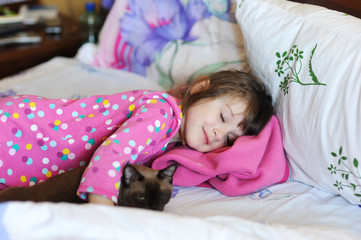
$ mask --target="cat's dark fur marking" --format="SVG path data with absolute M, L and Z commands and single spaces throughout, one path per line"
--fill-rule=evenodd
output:
M 128 164 L 124 167 L 121 187 L 119 193 L 118 205 L 143 208 L 157 210 L 163 210 L 166 203 L 169 202 L 173 188 L 172 183 L 173 175 L 178 165 L 174 164 L 162 170 L 154 170 L 145 166 Z M 13 187 L 0 191 L 0 202 L 11 201 L 29 201 L 40 202 L 44 201 L 59 202 L 86 203 L 75 195 L 85 168 L 79 168 L 64 173 L 51 178 L 38 184 L 28 187 Z
M 79 185 L 82 175 L 85 169 L 85 167 L 82 168 L 74 169 L 58 175 L 48 179 L 48 180 L 41 182 L 30 187 L 11 187 L 4 190 L 0 191 L 0 202 L 9 201 L 25 201 L 44 202 L 42 201 L 59 202 L 85 203 L 85 201 L 81 200 L 76 194 L 77 189 Z

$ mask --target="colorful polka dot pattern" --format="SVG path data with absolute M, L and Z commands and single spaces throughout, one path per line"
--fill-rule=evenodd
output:
M 105 196 L 117 203 L 117 198 L 122 168 L 127 162 L 138 163 L 150 160 L 164 152 L 169 141 L 178 130 L 181 122 L 181 112 L 178 101 L 172 97 L 162 92 L 136 91 L 131 91 L 110 95 L 94 96 L 82 99 L 50 99 L 29 95 L 0 98 L 0 131 L 2 135 L 0 142 L 0 189 L 2 184 L 6 186 L 30 186 L 46 179 L 64 172 L 70 169 L 88 165 L 79 188 L 79 196 L 85 199 L 90 192 Z

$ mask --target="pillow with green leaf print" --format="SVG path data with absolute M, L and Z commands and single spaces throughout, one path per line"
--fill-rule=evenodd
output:
M 291 178 L 343 196 L 353 204 L 361 204 L 361 79 L 361 20 L 343 13 L 316 6 L 291 2 L 283 0 L 238 0 L 236 17 L 243 34 L 248 61 L 253 73 L 261 79 L 269 86 L 274 102 L 277 116 L 282 126 L 284 145 L 286 155 L 290 163 L 292 171 Z
M 236 68 L 240 70 L 248 71 L 241 32 L 234 17 L 235 9 L 235 0 L 212 1 L 208 0 L 190 0 L 186 1 L 176 0 L 138 0 L 130 1 L 122 0 L 115 2 L 105 22 L 100 35 L 97 54 L 92 64 L 96 66 L 107 67 L 133 72 L 149 78 L 156 79 L 161 86 L 169 88 L 176 84 L 187 80 L 191 80 L 198 75 L 229 68 Z

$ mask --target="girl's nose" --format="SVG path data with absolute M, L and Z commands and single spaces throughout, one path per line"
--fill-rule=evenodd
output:
M 213 130 L 214 134 L 214 138 L 216 142 L 218 142 L 222 140 L 224 138 L 225 132 L 223 129 L 219 128 L 214 128 Z

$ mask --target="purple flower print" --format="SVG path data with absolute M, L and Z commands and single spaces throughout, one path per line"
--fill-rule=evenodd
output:
M 7 90 L 4 92 L 0 92 L 0 98 L 11 96 L 17 95 L 16 94 L 16 92 L 14 90 L 10 89 L 8 90 Z
M 119 68 L 128 68 L 127 70 L 144 75 L 148 66 L 154 62 L 156 54 L 162 51 L 169 42 L 177 40 L 190 41 L 197 39 L 197 37 L 190 34 L 193 26 L 196 22 L 211 16 L 211 14 L 202 0 L 190 0 L 185 6 L 181 0 L 129 0 L 128 9 L 130 10 L 125 13 L 121 23 L 122 27 L 119 38 L 119 42 L 116 55 L 118 56 Z

